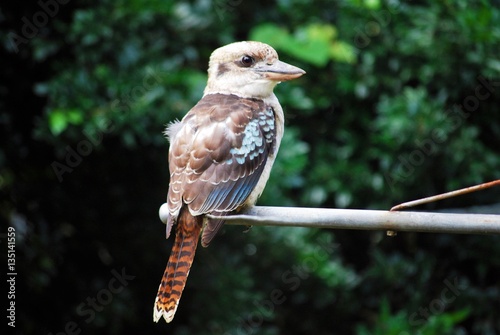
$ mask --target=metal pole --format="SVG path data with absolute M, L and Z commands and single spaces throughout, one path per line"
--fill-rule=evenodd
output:
M 323 209 L 317 208 L 273 207 L 265 207 L 255 206 L 241 214 L 224 217 L 226 224 L 233 225 L 278 226 L 307 227 L 338 229 L 371 230 L 403 231 L 445 233 L 482 234 L 500 234 L 500 215 L 482 214 L 435 213 L 427 212 L 394 212 L 378 210 Z

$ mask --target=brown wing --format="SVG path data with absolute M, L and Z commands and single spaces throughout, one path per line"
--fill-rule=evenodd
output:
M 274 111 L 261 100 L 241 98 L 233 95 L 214 94 L 205 96 L 184 118 L 171 138 L 171 145 L 169 154 L 170 184 L 167 202 L 172 219 L 169 223 L 174 224 L 182 204 L 187 204 L 192 214 L 197 215 L 215 212 L 222 215 L 235 210 L 243 204 L 257 184 L 268 157 L 275 149 L 275 124 Z M 213 222 L 208 230 L 214 230 L 213 236 L 222 222 Z

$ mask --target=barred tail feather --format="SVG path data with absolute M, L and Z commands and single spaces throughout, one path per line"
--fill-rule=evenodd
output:
M 201 216 L 196 217 L 192 216 L 187 208 L 182 210 L 178 218 L 176 236 L 170 257 L 160 284 L 155 302 L 153 318 L 156 323 L 163 317 L 167 323 L 172 321 L 180 300 L 195 254 L 196 249 L 201 231 L 203 220 Z

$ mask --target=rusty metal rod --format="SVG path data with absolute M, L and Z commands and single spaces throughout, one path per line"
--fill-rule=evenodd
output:
M 431 196 L 424 198 L 403 203 L 398 205 L 391 208 L 390 211 L 395 211 L 404 209 L 441 200 L 465 194 L 483 190 L 492 187 L 496 186 L 500 186 L 500 180 L 493 181 L 457 190 L 444 193 L 437 195 Z

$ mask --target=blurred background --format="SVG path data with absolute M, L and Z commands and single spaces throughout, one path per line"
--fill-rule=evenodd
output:
M 227 226 L 208 248 L 199 248 L 176 316 L 172 324 L 152 323 L 152 313 L 156 292 L 173 243 L 165 238 L 165 227 L 158 218 L 158 208 L 165 200 L 168 185 L 167 144 L 162 132 L 167 124 L 181 117 L 202 97 L 209 54 L 217 47 L 235 41 L 252 39 L 269 43 L 276 48 L 283 60 L 307 70 L 307 76 L 278 86 L 276 92 L 286 113 L 286 133 L 271 177 L 259 205 L 381 209 L 388 209 L 395 204 L 500 178 L 500 1 L 397 1 L 357 0 L 327 1 L 283 0 L 269 1 L 215 0 L 174 1 L 132 0 L 44 0 L 19 3 L 4 1 L 0 6 L 1 65 L 0 102 L 0 175 L 3 251 L 7 250 L 7 226 L 16 231 L 16 334 L 270 334 L 500 334 L 500 236 L 406 233 L 390 238 L 382 232 L 256 227 L 244 234 L 245 227 Z M 417 208 L 424 211 L 455 210 L 499 214 L 500 190 L 492 189 Z

